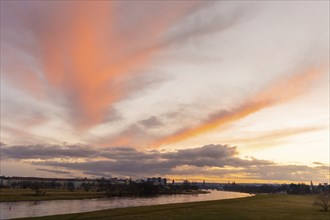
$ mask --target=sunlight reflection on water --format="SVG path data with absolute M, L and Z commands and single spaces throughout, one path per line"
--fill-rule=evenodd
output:
M 200 201 L 216 200 L 233 198 L 237 198 L 251 196 L 251 194 L 233 192 L 217 191 L 211 191 L 211 193 L 204 194 L 174 195 L 163 195 L 155 197 L 122 197 L 76 200 L 64 200 L 42 201 L 11 202 L 0 203 L 0 219 L 7 219 L 25 217 L 33 217 L 50 215 L 74 213 L 85 212 L 108 209 L 115 208 L 155 205 L 175 203 L 193 202 Z

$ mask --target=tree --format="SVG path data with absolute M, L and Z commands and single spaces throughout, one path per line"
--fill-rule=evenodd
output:
M 159 190 L 159 188 L 156 184 L 155 186 L 152 182 L 144 182 L 139 184 L 141 188 L 141 193 L 144 195 L 154 195 L 158 194 Z
M 35 195 L 38 196 L 42 194 L 41 188 L 41 184 L 38 182 L 34 182 L 31 184 L 31 188 L 34 192 L 35 190 Z
M 320 192 L 316 197 L 316 199 L 314 203 L 314 205 L 321 207 L 323 211 L 327 211 L 329 210 L 330 202 L 329 204 L 330 198 L 330 192 L 323 191 L 325 192 Z
M 67 185 L 67 189 L 70 191 L 74 191 L 75 187 L 73 182 L 68 182 Z
M 82 187 L 84 191 L 89 191 L 91 188 L 91 184 L 89 183 L 82 183 L 81 185 L 81 189 Z

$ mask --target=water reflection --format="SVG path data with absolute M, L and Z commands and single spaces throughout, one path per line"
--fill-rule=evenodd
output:
M 64 200 L 42 201 L 20 202 L 14 202 L 0 203 L 0 219 L 7 219 L 25 217 L 33 217 L 49 215 L 63 214 L 85 212 L 107 209 L 137 206 L 143 206 L 164 204 L 203 201 L 236 198 L 251 196 L 250 194 L 232 192 L 216 191 L 211 191 L 211 193 L 204 194 L 182 195 L 165 195 L 154 197 L 120 197 L 96 199 L 74 200 Z

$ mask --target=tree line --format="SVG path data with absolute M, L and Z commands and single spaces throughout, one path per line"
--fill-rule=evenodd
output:
M 75 191 L 77 190 L 89 192 L 88 191 L 104 192 L 108 196 L 141 196 L 148 195 L 171 194 L 178 194 L 190 192 L 194 191 L 198 191 L 198 186 L 187 181 L 181 184 L 170 184 L 164 185 L 146 181 L 137 182 L 130 180 L 126 183 L 115 183 L 105 178 L 101 178 L 91 182 L 83 182 L 77 188 L 72 181 L 65 182 L 61 184 L 55 181 L 45 181 L 27 180 L 16 182 L 11 183 L 10 188 L 19 188 L 30 189 L 34 191 L 36 196 L 42 196 L 46 194 L 45 189 L 65 189 L 69 191 Z
M 307 185 L 303 183 L 293 184 L 295 183 L 288 184 L 274 185 L 270 184 L 254 185 L 240 184 L 236 184 L 234 181 L 233 183 L 229 183 L 223 186 L 223 189 L 227 191 L 231 191 L 249 193 L 283 193 L 299 195 L 310 194 L 317 194 L 323 192 L 329 192 L 330 190 L 330 185 L 322 184 L 320 184 L 316 186 L 311 185 Z

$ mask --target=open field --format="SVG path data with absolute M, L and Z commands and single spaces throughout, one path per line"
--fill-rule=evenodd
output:
M 187 203 L 163 205 L 142 207 L 121 208 L 84 213 L 71 214 L 67 215 L 60 215 L 35 218 L 25 218 L 28 219 L 53 220 L 62 219 L 66 220 L 71 219 L 96 219 L 100 220 L 104 219 L 119 220 L 135 220 L 139 219 L 148 220 L 183 220 L 187 219 L 191 220 L 204 219 L 210 220 L 229 219 L 235 219 L 239 220 L 243 219 L 278 220 L 289 219 L 287 220 L 301 219 L 330 220 L 329 212 L 320 211 L 319 207 L 313 207 L 314 197 L 312 196 L 280 195 L 256 195 L 258 196 L 244 198 L 203 202 Z
M 7 189 L 3 188 L 1 189 L 0 190 L 0 201 L 3 202 L 24 201 L 31 201 L 50 200 L 71 199 L 82 199 L 99 198 L 106 197 L 105 193 L 103 192 L 92 192 L 78 191 L 74 191 L 72 192 L 67 190 L 45 189 L 42 191 L 46 191 L 45 195 L 40 196 L 36 196 L 34 191 L 30 189 Z

